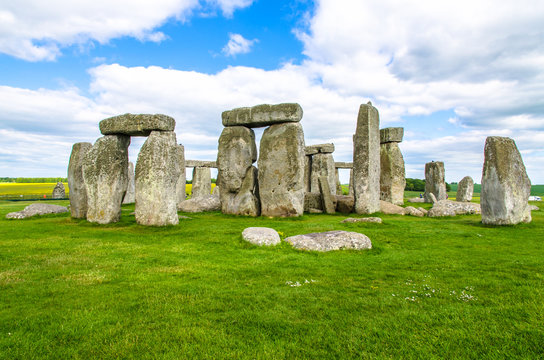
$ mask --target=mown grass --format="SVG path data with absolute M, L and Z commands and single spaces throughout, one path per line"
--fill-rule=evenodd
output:
M 381 215 L 384 224 L 341 224 L 342 215 L 308 215 L 295 219 L 246 218 L 212 213 L 191 214 L 177 226 L 158 228 L 138 226 L 132 214 L 134 205 L 123 206 L 121 223 L 99 226 L 61 214 L 14 221 L 5 219 L 5 213 L 22 209 L 26 203 L 0 202 L 0 359 L 53 358 L 186 358 L 207 359 L 230 358 L 265 359 L 296 358 L 462 358 L 481 359 L 516 358 L 539 359 L 544 352 L 544 242 L 543 211 L 533 212 L 533 223 L 504 227 L 483 226 L 476 215 L 442 219 Z M 346 230 L 364 233 L 372 239 L 373 249 L 369 251 L 306 252 L 294 250 L 285 244 L 269 248 L 253 246 L 242 241 L 240 232 L 248 226 L 266 226 L 274 228 L 286 236 L 317 231 Z

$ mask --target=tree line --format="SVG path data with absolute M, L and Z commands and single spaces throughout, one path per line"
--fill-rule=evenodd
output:
M 39 177 L 35 178 L 21 177 L 14 178 L 8 177 L 0 177 L 0 182 L 11 183 L 48 183 L 67 182 L 67 178 L 57 177 L 51 177 L 53 178 L 45 177 Z

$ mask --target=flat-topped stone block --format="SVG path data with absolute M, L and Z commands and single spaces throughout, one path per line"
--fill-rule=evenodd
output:
M 352 169 L 353 167 L 353 162 L 335 162 L 335 168 L 340 169 Z
M 213 168 L 217 168 L 217 163 L 216 161 L 212 161 L 192 160 L 185 160 L 185 167 L 187 168 L 202 167 Z
M 175 125 L 175 120 L 171 117 L 161 114 L 133 114 L 127 113 L 127 114 L 116 116 L 102 120 L 99 124 L 99 127 L 102 134 L 107 135 L 120 134 L 132 136 L 149 136 L 152 131 L 174 131 Z
M 301 106 L 296 103 L 284 103 L 274 105 L 266 104 L 249 107 L 238 108 L 228 111 L 224 111 L 222 114 L 222 122 L 224 127 L 233 126 L 243 126 L 251 128 L 258 127 L 264 127 L 275 124 L 289 122 L 298 122 L 302 119 L 303 113 Z
M 305 147 L 305 154 L 308 155 L 312 155 L 320 153 L 333 153 L 335 149 L 335 147 L 333 143 L 326 143 L 328 144 L 324 144 L 310 145 Z
M 404 130 L 404 128 L 400 127 L 390 127 L 388 128 L 380 129 L 380 142 L 381 144 L 385 143 L 396 142 L 402 142 L 403 138 Z

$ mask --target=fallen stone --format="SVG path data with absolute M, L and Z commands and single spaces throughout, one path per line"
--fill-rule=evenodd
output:
M 131 162 L 128 163 L 128 168 L 127 172 L 128 176 L 127 188 L 125 194 L 123 198 L 122 204 L 130 204 L 135 202 L 135 179 L 134 164 Z
M 23 219 L 34 216 L 41 215 L 61 213 L 69 212 L 67 208 L 62 206 L 50 204 L 34 203 L 29 205 L 22 210 L 17 212 L 11 212 L 6 215 L 6 219 Z
M 307 250 L 324 252 L 329 251 L 345 249 L 362 250 L 371 249 L 372 245 L 370 239 L 365 235 L 356 232 L 338 231 L 330 231 L 326 232 L 292 236 L 285 239 L 285 241 L 291 244 L 294 248 L 302 250 Z
M 324 144 L 310 145 L 305 147 L 305 154 L 308 155 L 314 155 L 320 153 L 330 154 L 334 152 L 335 151 L 335 147 L 333 143 L 326 143 L 328 144 Z
M 427 209 L 420 207 L 416 208 L 425 215 L 427 215 L 428 211 Z
M 426 199 L 418 197 L 413 197 L 415 198 L 411 198 L 407 200 L 408 202 L 413 203 L 424 203 Z
M 303 214 L 304 203 L 304 166 L 305 162 L 304 147 L 304 134 L 300 123 L 285 123 L 271 126 L 264 131 L 260 142 L 260 153 L 258 161 L 258 176 L 259 192 L 261 203 L 261 212 L 262 216 L 285 217 L 299 216 Z
M 354 200 L 353 196 L 341 195 L 337 195 L 336 197 L 337 201 L 336 210 L 341 213 L 344 214 L 349 214 L 353 212 L 354 212 Z
M 458 188 L 456 194 L 456 201 L 461 202 L 469 202 L 472 200 L 474 187 L 474 183 L 473 179 L 469 176 L 465 176 L 458 184 Z
M 243 230 L 242 237 L 244 240 L 256 245 L 263 246 L 268 246 L 280 244 L 281 240 L 277 231 L 273 229 L 265 227 L 250 227 Z
M 481 184 L 481 197 L 482 223 L 496 225 L 511 225 L 531 221 L 531 212 L 528 207 L 528 199 L 530 194 L 531 186 L 523 161 L 514 140 L 506 137 L 487 137 L 484 149 L 484 161 Z
M 142 146 L 139 153 L 136 166 L 135 183 L 135 216 L 137 224 L 149 226 L 157 226 L 176 225 L 180 222 L 177 213 L 177 206 L 178 202 L 176 188 L 181 170 L 179 159 L 179 147 L 176 140 L 176 134 L 172 131 L 153 131 Z
M 433 162 L 425 163 L 425 202 L 432 202 L 430 198 L 430 194 L 434 195 L 438 201 L 447 199 L 445 177 L 444 162 Z
M 222 122 L 224 127 L 235 126 L 243 126 L 251 128 L 256 127 L 263 127 L 279 123 L 294 122 L 298 122 L 302 119 L 303 113 L 301 106 L 295 103 L 284 103 L 282 104 L 272 105 L 266 104 L 249 107 L 238 108 L 228 111 L 222 112 Z
M 348 218 L 340 222 L 343 223 L 382 223 L 382 219 L 378 217 L 368 217 L 364 218 Z
M 378 111 L 370 102 L 367 104 L 362 104 L 359 109 L 356 131 L 353 140 L 354 149 L 353 154 L 353 181 L 355 204 L 355 212 L 359 214 L 368 214 L 380 211 L 380 147 L 379 116 Z
M 324 211 L 320 209 L 310 208 L 309 211 L 310 214 L 322 214 L 323 212 Z
M 61 182 L 57 182 L 57 183 L 54 188 L 52 194 L 52 199 L 63 199 L 66 197 L 64 184 Z
M 390 128 L 385 128 L 380 130 L 380 142 L 381 144 L 388 143 L 399 143 L 403 141 L 404 128 L 400 127 L 388 127 Z
M 177 217 L 181 220 L 189 220 L 194 218 L 192 218 L 187 216 L 181 215 L 180 215 Z
M 120 221 L 122 200 L 127 187 L 128 177 L 128 147 L 130 143 L 130 137 L 123 135 L 105 135 L 97 140 L 90 150 L 86 153 L 83 166 L 83 176 L 86 188 L 88 208 L 87 211 L 87 221 L 102 224 L 106 224 Z
M 127 113 L 102 120 L 99 124 L 100 131 L 104 135 L 119 135 L 119 134 L 131 136 L 148 136 L 153 131 L 174 131 L 175 127 L 175 120 L 171 117 L 161 114 L 133 114 Z
M 404 208 L 397 205 L 392 204 L 388 202 L 382 201 L 380 201 L 380 211 L 384 214 L 389 214 L 404 215 L 405 213 Z
M 404 208 L 404 211 L 405 215 L 409 215 L 414 216 L 421 217 L 425 216 L 425 213 L 422 212 L 415 208 L 411 206 L 408 206 Z
M 194 213 L 210 211 L 217 211 L 221 209 L 221 204 L 219 198 L 212 195 L 206 196 L 208 197 L 192 198 L 187 200 L 183 202 L 179 208 L 180 211 L 185 212 Z
M 87 210 L 87 194 L 82 171 L 83 164 L 86 153 L 91 149 L 92 144 L 87 142 L 80 142 L 73 145 L 68 167 L 68 186 L 70 190 L 69 195 L 71 217 L 76 218 L 86 218 Z
M 541 209 L 537 206 L 533 205 L 530 205 L 528 206 L 530 211 L 538 211 Z
M 451 216 L 469 214 L 480 214 L 481 212 L 480 204 L 464 202 L 460 202 L 447 200 L 442 200 L 435 203 L 432 208 L 428 211 L 427 216 L 432 217 Z
M 428 198 L 430 203 L 434 204 L 438 201 L 434 194 L 433 193 L 429 193 L 428 195 L 427 193 L 427 198 Z

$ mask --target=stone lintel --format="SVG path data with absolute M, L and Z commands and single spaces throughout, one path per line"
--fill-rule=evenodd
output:
M 335 168 L 338 169 L 352 169 L 353 167 L 353 162 L 335 162 Z
M 251 128 L 258 127 L 264 127 L 278 123 L 293 122 L 299 122 L 302 118 L 303 112 L 301 106 L 296 103 L 283 103 L 274 105 L 266 104 L 259 105 L 252 107 L 246 107 L 238 108 L 228 111 L 224 111 L 222 114 L 222 122 L 224 127 L 233 126 L 243 126 Z
M 175 120 L 169 116 L 161 114 L 132 114 L 129 113 L 112 117 L 100 121 L 99 126 L 100 130 L 103 135 L 117 135 L 119 134 L 133 136 L 148 136 L 153 131 L 174 131 L 175 127 Z
M 188 168 L 200 167 L 217 168 L 217 162 L 215 161 L 211 161 L 193 160 L 185 160 L 185 167 Z
M 385 143 L 396 142 L 402 142 L 403 138 L 404 130 L 404 128 L 400 127 L 390 127 L 388 128 L 380 129 L 380 142 L 381 144 Z
M 308 155 L 313 155 L 319 153 L 333 153 L 335 149 L 335 147 L 333 143 L 326 143 L 328 144 L 324 144 L 310 145 L 305 147 L 305 154 Z

